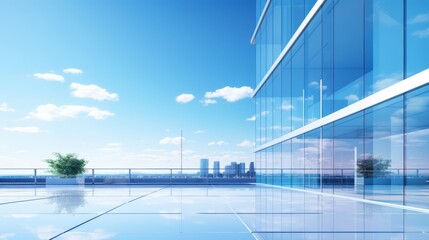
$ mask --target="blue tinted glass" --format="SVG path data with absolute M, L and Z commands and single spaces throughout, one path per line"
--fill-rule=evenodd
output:
M 305 187 L 314 190 L 321 190 L 320 166 L 321 158 L 320 160 L 321 154 L 321 133 L 320 129 L 316 129 L 309 132 L 305 133 L 305 149 L 304 147 L 305 155 Z
M 282 46 L 285 46 L 290 39 L 292 35 L 292 0 L 282 0 L 282 32 Z
M 391 85 L 403 79 L 404 55 L 403 57 L 404 50 L 403 31 L 404 27 L 403 20 L 403 10 L 404 8 L 402 0 L 366 0 L 365 3 L 365 88 L 365 95 L 370 95 Z
M 274 34 L 273 29 L 273 6 L 271 3 L 270 6 L 267 11 L 264 21 L 266 22 L 266 40 L 267 44 L 266 59 L 266 67 L 264 71 L 265 72 L 270 68 L 273 62 L 273 42 L 274 44 L 273 37 Z
M 292 76 L 291 93 L 292 109 L 292 113 L 291 122 L 292 130 L 298 129 L 304 125 L 304 82 L 305 82 L 304 78 L 305 74 L 304 65 L 304 45 L 302 40 L 298 40 L 298 42 L 293 46 L 292 51 Z
M 288 140 L 282 143 L 282 185 L 285 186 L 291 186 L 291 173 L 292 163 L 291 146 L 291 142 L 292 141 Z
M 266 106 L 267 106 L 265 114 L 266 120 L 266 141 L 271 141 L 273 138 L 273 113 L 274 115 L 273 108 L 273 99 L 274 101 L 273 94 L 273 75 L 271 75 L 269 79 L 265 85 L 266 85 L 266 91 L 267 96 L 266 101 Z
M 272 0 L 271 6 L 273 9 L 273 61 L 277 58 L 280 53 L 282 49 L 282 43 L 281 39 L 282 35 L 282 25 L 281 27 L 282 21 L 282 9 L 281 0 Z
M 280 137 L 282 134 L 282 98 L 281 93 L 282 89 L 281 72 L 281 65 L 274 71 L 273 76 L 273 117 L 273 126 L 272 124 L 273 137 L 274 139 Z
M 292 102 L 291 95 L 291 87 L 292 81 L 291 72 L 292 74 L 291 67 L 290 54 L 287 54 L 285 58 L 283 59 L 282 64 L 282 101 L 281 105 L 282 119 L 282 133 L 285 134 L 291 131 Z
M 405 164 L 406 168 L 406 173 L 405 204 L 409 206 L 421 207 L 428 208 L 429 206 L 429 194 L 424 190 L 429 182 L 429 173 L 428 162 L 429 150 L 428 146 L 429 142 L 429 123 L 428 119 L 429 113 L 429 85 L 406 95 L 405 119 L 406 127 L 406 136 L 405 140 L 406 146 Z
M 278 144 L 273 147 L 273 184 L 276 185 L 281 186 L 282 184 L 281 172 L 282 166 L 282 144 Z
M 292 186 L 298 188 L 303 188 L 304 186 L 304 139 L 303 135 L 298 137 L 292 139 L 292 167 L 291 174 L 292 182 Z
M 322 9 L 322 37 L 323 41 L 322 68 L 322 88 L 323 92 L 322 97 L 322 115 L 324 116 L 328 115 L 333 112 L 333 98 L 334 94 L 333 71 L 333 1 L 327 1 Z
M 335 80 L 334 89 L 334 99 L 334 110 L 339 110 L 363 98 L 363 50 L 364 42 L 363 19 L 364 15 L 363 8 L 363 1 L 339 0 L 334 7 L 334 82 Z
M 266 149 L 266 183 L 269 184 L 273 184 L 273 147 L 270 147 Z
M 333 150 L 334 142 L 333 135 L 334 131 L 333 124 L 329 124 L 322 127 L 322 160 L 321 164 L 322 172 L 322 184 L 323 192 L 333 193 L 333 188 L 336 183 L 334 172 L 334 154 Z
M 307 124 L 312 122 L 320 118 L 320 107 L 321 97 L 320 93 L 323 87 L 321 81 L 322 77 L 321 73 L 322 61 L 322 33 L 321 18 L 320 14 L 315 16 L 307 28 L 304 35 L 306 39 L 305 44 L 305 87 L 305 102 L 304 106 L 305 112 L 305 123 Z
M 365 110 L 365 142 L 364 155 L 358 159 L 358 172 L 362 175 L 365 186 L 365 199 L 380 200 L 402 205 L 403 201 L 403 130 L 403 97 L 401 96 Z
M 292 36 L 298 28 L 302 22 L 305 16 L 305 1 L 301 0 L 292 0 Z
M 429 56 L 429 6 L 428 1 L 424 0 L 406 0 L 407 17 L 406 48 L 407 55 L 406 58 L 407 65 L 406 66 L 407 71 L 405 75 L 409 76 L 413 75 L 425 69 L 429 68 L 429 62 L 427 56 Z
M 359 112 L 334 123 L 334 177 L 335 175 L 334 193 L 341 195 L 351 195 L 355 197 L 362 198 L 363 196 L 363 183 L 360 179 L 358 174 L 357 163 L 363 156 L 364 147 L 363 142 L 363 128 L 364 124 L 362 112 Z
M 267 125 L 266 127 L 267 119 L 267 104 L 266 85 L 265 85 L 260 89 L 261 103 L 261 110 L 260 114 L 261 124 L 260 130 L 261 129 L 260 139 L 259 140 L 261 144 L 267 143 L 266 142 L 267 137 L 266 133 Z

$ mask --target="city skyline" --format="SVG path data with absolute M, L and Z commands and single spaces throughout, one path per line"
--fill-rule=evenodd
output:
M 207 158 L 219 161 L 224 164 L 234 161 L 249 162 L 253 160 L 254 133 L 254 110 L 250 98 L 253 91 L 255 54 L 253 46 L 249 44 L 249 35 L 255 24 L 255 3 L 243 0 L 200 1 L 184 0 L 179 3 L 168 1 L 148 1 L 121 3 L 111 0 L 100 4 L 85 1 L 61 2 L 44 1 L 40 2 L 17 1 L 3 2 L 0 9 L 1 20 L 0 27 L 4 36 L 0 41 L 3 46 L 10 46 L 2 52 L 2 64 L 0 96 L 0 161 L 3 167 L 45 167 L 43 160 L 51 157 L 52 152 L 74 152 L 89 161 L 88 167 L 180 167 L 180 133 L 183 129 L 183 167 L 198 167 L 199 159 Z

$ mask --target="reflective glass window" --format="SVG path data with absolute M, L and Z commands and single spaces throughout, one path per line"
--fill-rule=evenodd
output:
M 407 77 L 411 76 L 419 72 L 429 68 L 429 62 L 427 56 L 429 56 L 429 5 L 427 1 L 423 0 L 407 0 L 406 3 L 407 4 L 406 9 L 407 22 L 406 33 L 406 54 L 407 52 L 406 61 L 406 73 Z

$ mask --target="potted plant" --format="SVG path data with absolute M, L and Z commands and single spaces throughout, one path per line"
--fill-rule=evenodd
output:
M 59 153 L 54 153 L 54 159 L 49 159 L 45 160 L 51 169 L 49 172 L 54 174 L 59 177 L 46 178 L 46 185 L 53 184 L 84 184 L 84 178 L 82 177 L 77 178 L 76 176 L 85 172 L 85 166 L 88 162 L 84 159 L 79 159 L 77 154 L 73 153 L 69 153 L 63 155 Z

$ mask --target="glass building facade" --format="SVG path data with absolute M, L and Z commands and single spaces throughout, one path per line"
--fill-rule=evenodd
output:
M 429 209 L 429 8 L 429 0 L 258 0 L 256 9 L 259 20 L 251 40 L 256 46 L 256 87 L 254 95 L 256 114 L 255 140 L 256 144 L 255 163 L 258 183 L 274 185 L 377 201 L 412 207 Z

